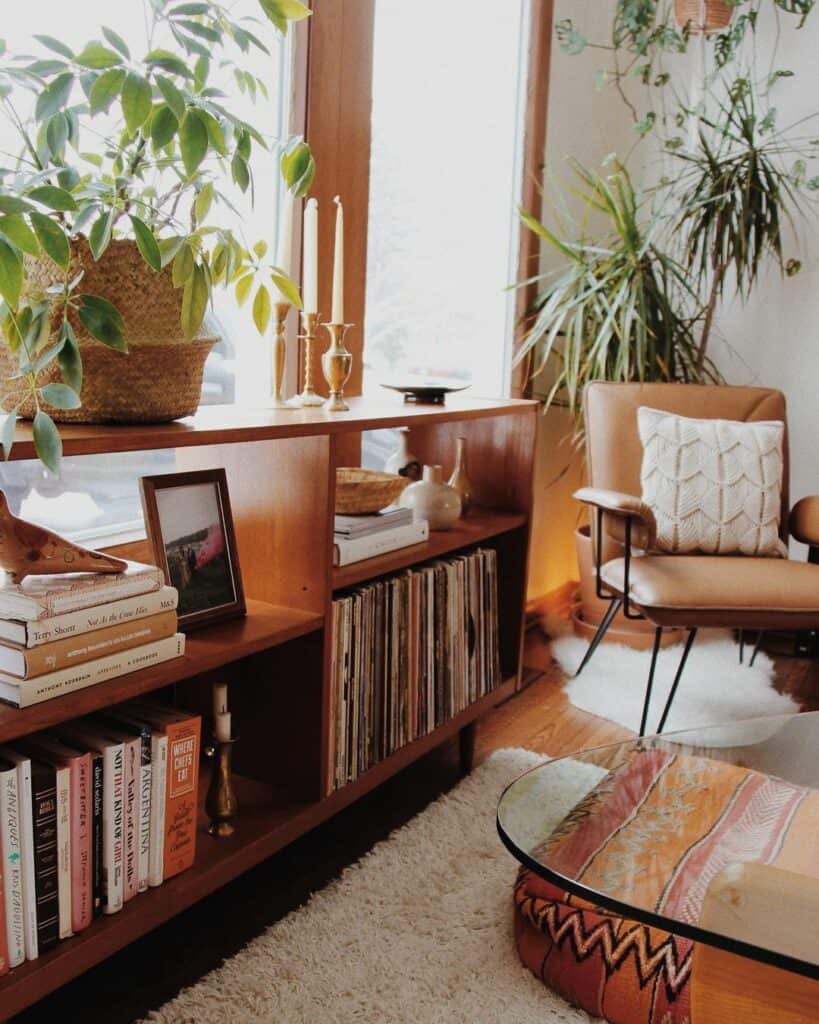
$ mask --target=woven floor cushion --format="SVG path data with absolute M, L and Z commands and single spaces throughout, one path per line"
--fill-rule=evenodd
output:
M 587 886 L 695 924 L 709 883 L 730 862 L 762 862 L 812 876 L 819 876 L 819 793 L 766 775 L 706 758 L 649 750 L 629 753 L 571 813 L 545 842 L 536 857 L 568 877 L 581 879 Z M 613 1024 L 699 1024 L 691 1018 L 690 981 L 694 942 L 651 928 L 583 900 L 521 868 L 514 891 L 516 941 L 521 959 L 546 985 L 580 1008 Z

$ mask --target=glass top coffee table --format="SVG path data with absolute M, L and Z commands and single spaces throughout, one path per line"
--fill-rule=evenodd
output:
M 819 979 L 819 712 L 753 720 L 650 737 L 595 748 L 538 765 L 509 785 L 500 799 L 496 824 L 505 846 L 535 875 L 566 894 L 567 901 L 595 907 L 739 957 L 755 966 L 770 965 L 819 994 L 813 983 Z M 819 1021 L 819 1003 L 814 1003 L 815 1015 L 805 1018 Z

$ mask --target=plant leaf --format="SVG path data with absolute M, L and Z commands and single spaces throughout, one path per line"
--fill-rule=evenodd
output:
M 175 114 L 168 105 L 162 104 L 155 109 L 151 124 L 151 138 L 156 149 L 162 149 L 172 140 L 178 129 L 179 123 Z
M 56 427 L 50 416 L 41 410 L 37 410 L 33 423 L 33 437 L 35 450 L 42 463 L 56 475 L 58 471 L 62 453 L 62 443 Z
M 84 67 L 94 70 L 99 70 L 122 64 L 122 57 L 114 51 L 103 46 L 98 42 L 91 42 L 74 58 L 76 63 Z
M 17 410 L 15 408 L 6 415 L 4 419 L 0 441 L 3 451 L 4 459 L 8 460 L 10 456 L 14 441 L 16 422 L 17 424 Z
M 44 185 L 33 189 L 26 194 L 29 198 L 56 211 L 74 211 L 78 209 L 76 201 L 72 195 L 64 189 L 51 185 Z
M 90 247 L 95 260 L 99 260 L 101 256 L 107 248 L 111 240 L 114 214 L 113 210 L 102 213 L 91 227 L 88 237 Z
M 70 48 L 61 41 L 49 35 L 37 34 L 32 37 L 48 48 L 66 58 L 72 60 L 74 55 Z
M 63 381 L 77 393 L 81 393 L 83 377 L 82 359 L 73 329 L 67 320 L 64 324 L 64 344 L 58 355 L 58 361 Z
M 270 293 L 265 285 L 260 285 L 257 291 L 254 299 L 252 313 L 255 324 L 259 333 L 263 335 L 266 331 L 269 325 L 272 309 Z
M 31 212 L 30 217 L 32 226 L 42 248 L 53 261 L 64 270 L 67 270 L 70 257 L 70 250 L 68 238 L 62 227 L 53 218 L 38 212 Z
M 43 121 L 64 108 L 70 95 L 74 80 L 74 75 L 70 72 L 66 72 L 55 77 L 43 91 L 38 96 L 35 108 L 35 118 L 39 121 Z
M 111 303 L 99 296 L 84 293 L 80 298 L 79 319 L 93 337 L 114 350 L 127 353 L 127 344 L 123 336 L 124 324 L 120 313 Z
M 157 86 L 163 97 L 179 122 L 184 118 L 186 109 L 186 102 L 182 93 L 171 80 L 163 76 L 157 76 L 156 81 Z
M 71 387 L 64 383 L 49 383 L 40 388 L 40 393 L 43 400 L 49 405 L 55 408 L 66 410 L 75 409 L 81 407 L 81 399 L 75 390 Z
M 28 225 L 23 216 L 16 214 L 0 216 L 0 232 L 14 245 L 29 255 L 36 256 L 40 255 L 40 248 L 35 235 Z
M 194 265 L 194 260 L 192 251 L 190 246 L 186 242 L 178 251 L 173 261 L 172 268 L 172 280 L 175 288 L 182 287 L 189 279 L 193 273 Z
M 0 238 L 0 293 L 10 309 L 16 312 L 19 302 L 22 285 L 23 271 L 22 257 L 19 251 L 4 240 Z
M 280 32 L 286 33 L 289 20 L 297 21 L 310 16 L 311 12 L 306 6 L 297 0 L 258 0 L 265 14 Z
M 103 26 L 102 31 L 103 36 L 111 45 L 117 51 L 126 59 L 130 59 L 130 51 L 124 39 L 116 32 L 110 28 Z
M 282 176 L 289 190 L 298 196 L 305 196 L 309 191 L 315 176 L 316 167 L 309 144 L 301 140 L 293 147 L 282 154 L 280 165 Z
M 187 110 L 179 129 L 179 140 L 182 157 L 186 172 L 190 177 L 194 174 L 203 160 L 208 148 L 208 132 L 204 121 L 199 111 L 195 107 Z
M 238 185 L 242 192 L 246 192 L 250 183 L 250 176 L 247 162 L 237 151 L 233 157 L 231 163 L 231 171 L 234 182 Z
M 132 135 L 143 125 L 150 115 L 152 110 L 152 92 L 150 84 L 145 78 L 135 72 L 128 72 L 122 87 L 121 102 L 123 112 L 129 133 Z
M 235 287 L 235 296 L 237 301 L 240 306 L 246 302 L 254 280 L 254 273 L 249 273 L 237 280 Z
M 208 182 L 199 190 L 194 203 L 194 211 L 197 223 L 200 224 L 204 221 L 211 207 L 215 194 L 215 189 L 212 182 Z
M 92 86 L 89 95 L 89 107 L 92 114 L 107 111 L 116 97 L 120 94 L 126 74 L 124 68 L 112 68 L 105 71 L 97 77 Z
M 136 216 L 130 214 L 130 220 L 133 228 L 138 249 L 147 264 L 156 271 L 161 270 L 162 264 L 161 255 L 156 239 L 148 226 Z
M 302 300 L 298 289 L 294 282 L 286 275 L 276 268 L 271 271 L 271 276 L 274 284 L 285 300 L 298 309 L 302 309 Z
M 204 269 L 199 265 L 194 265 L 192 273 L 184 285 L 182 308 L 182 326 L 185 337 L 189 339 L 194 337 L 203 321 L 209 297 L 209 289 Z

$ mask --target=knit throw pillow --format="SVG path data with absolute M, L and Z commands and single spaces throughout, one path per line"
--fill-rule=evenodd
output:
M 645 407 L 638 408 L 638 427 L 643 449 L 641 479 L 643 500 L 651 507 L 657 522 L 656 550 L 671 553 L 733 554 L 787 557 L 787 550 L 779 535 L 783 465 L 784 424 L 778 421 L 750 422 L 688 418 Z

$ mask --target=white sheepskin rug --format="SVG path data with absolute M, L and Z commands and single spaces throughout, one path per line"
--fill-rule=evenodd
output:
M 746 645 L 744 665 L 738 662 L 738 647 L 729 631 L 712 630 L 699 633 L 692 648 L 664 729 L 667 732 L 758 717 L 786 714 L 798 711 L 798 705 L 788 696 L 777 693 L 772 686 L 775 670 L 772 660 L 760 651 L 752 669 L 748 664 L 751 648 Z M 636 732 L 639 728 L 651 656 L 651 651 L 637 651 L 622 645 L 603 643 L 579 677 L 569 679 L 563 689 L 575 707 L 618 723 Z M 648 733 L 655 730 L 664 708 L 684 647 L 680 644 L 660 651 L 647 723 Z M 573 636 L 566 636 L 552 641 L 552 652 L 564 673 L 571 678 L 587 649 L 587 641 Z
M 495 827 L 496 802 L 506 784 L 545 758 L 522 749 L 498 750 L 466 779 L 385 840 L 302 907 L 267 930 L 233 958 L 148 1017 L 155 1024 L 531 1024 L 588 1024 L 592 1019 L 544 988 L 519 961 L 514 943 L 512 893 L 517 863 L 502 845 Z M 561 766 L 561 786 L 551 787 L 540 818 L 526 823 L 538 837 L 548 833 L 597 781 L 600 769 L 570 761 Z

